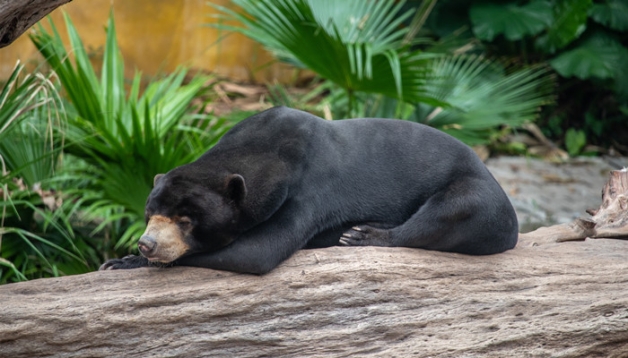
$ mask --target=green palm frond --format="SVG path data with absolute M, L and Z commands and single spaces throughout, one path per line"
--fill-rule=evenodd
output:
M 434 62 L 432 66 L 434 77 L 426 88 L 431 95 L 440 100 L 451 104 L 450 108 L 423 106 L 424 115 L 419 120 L 465 140 L 468 144 L 478 144 L 487 141 L 487 131 L 498 126 L 506 124 L 514 128 L 535 119 L 541 107 L 552 100 L 553 82 L 546 67 L 540 66 L 517 70 L 508 74 L 499 64 L 474 56 L 458 56 L 444 58 Z
M 89 271 L 83 252 L 77 247 L 78 242 L 67 218 L 61 210 L 49 210 L 43 203 L 42 190 L 54 186 L 52 180 L 64 139 L 57 137 L 53 128 L 64 128 L 64 117 L 60 114 L 61 102 L 56 89 L 49 77 L 39 73 L 26 74 L 21 80 L 23 66 L 18 63 L 12 74 L 0 91 L 0 196 L 0 283 L 25 280 L 31 278 L 55 276 L 66 273 L 79 273 Z
M 136 73 L 131 81 L 127 82 L 124 77 L 124 63 L 116 38 L 116 30 L 112 14 L 107 24 L 105 45 L 102 67 L 98 74 L 93 68 L 84 46 L 69 17 L 64 16 L 72 49 L 66 49 L 53 23 L 49 32 L 41 27 L 30 37 L 45 59 L 57 73 L 70 104 L 68 108 L 68 125 L 64 133 L 67 143 L 66 152 L 80 159 L 66 168 L 73 178 L 90 178 L 78 181 L 77 191 L 68 191 L 76 198 L 90 198 L 83 202 L 86 213 L 93 219 L 98 217 L 102 220 L 96 231 L 124 223 L 130 231 L 121 230 L 122 242 L 132 234 L 136 234 L 138 225 L 143 226 L 144 205 L 152 186 L 154 175 L 194 160 L 210 147 L 223 130 L 214 131 L 211 118 L 201 113 L 191 113 L 191 102 L 202 94 L 210 77 L 201 75 L 188 79 L 188 71 L 182 67 L 162 78 L 143 84 L 141 73 Z M 221 127 L 230 125 L 222 122 Z
M 238 20 L 244 27 L 227 26 L 221 23 L 211 25 L 224 29 L 238 31 L 263 44 L 280 57 L 302 65 L 351 92 L 358 91 L 383 94 L 409 101 L 436 102 L 425 95 L 421 89 L 427 74 L 426 63 L 436 55 L 428 53 L 401 51 L 406 48 L 403 41 L 408 30 L 399 25 L 412 15 L 411 11 L 401 12 L 403 1 L 397 3 L 390 1 L 337 1 L 279 0 L 273 1 L 237 0 L 233 2 L 241 7 L 244 15 L 220 6 L 212 5 L 222 11 L 224 20 Z
M 3 86 L 0 92 L 0 139 L 7 135 L 8 129 L 18 121 L 28 106 L 34 102 L 37 103 L 37 95 L 38 89 L 36 85 L 36 77 L 32 76 L 27 76 L 20 84 L 19 80 L 19 76 L 23 69 L 23 65 L 18 62 L 15 67 L 9 78 Z
M 372 113 L 412 119 L 428 123 L 470 143 L 488 141 L 491 129 L 502 124 L 516 126 L 535 117 L 539 107 L 550 100 L 552 91 L 551 80 L 543 68 L 524 69 L 508 73 L 494 62 L 478 57 L 452 56 L 442 52 L 420 51 L 408 45 L 413 42 L 409 30 L 401 24 L 413 14 L 414 10 L 402 11 L 404 3 L 390 0 L 374 1 L 352 0 L 337 1 L 327 0 L 233 0 L 242 9 L 241 13 L 222 7 L 211 5 L 222 11 L 221 22 L 211 26 L 240 32 L 264 45 L 280 57 L 308 68 L 346 92 L 332 91 L 331 96 L 336 108 L 346 104 L 349 110 L 344 112 L 347 116 L 357 116 Z M 419 10 L 410 29 L 415 34 L 431 8 L 428 4 Z M 242 26 L 223 25 L 233 20 L 238 21 Z M 416 106 L 418 110 L 412 115 L 408 115 L 410 106 Z M 343 113 L 335 108 L 331 109 L 336 113 Z
M 60 102 L 56 89 L 48 77 L 40 73 L 29 74 L 20 80 L 20 75 L 23 71 L 23 66 L 18 62 L 11 75 L 0 91 L 0 156 L 2 164 L 1 168 L 6 172 L 10 172 L 10 177 L 20 177 L 29 185 L 33 185 L 49 177 L 52 173 L 54 167 L 56 154 L 58 156 L 52 134 L 52 127 L 62 127 L 62 122 L 56 107 Z M 4 176 L 0 170 L 0 178 Z

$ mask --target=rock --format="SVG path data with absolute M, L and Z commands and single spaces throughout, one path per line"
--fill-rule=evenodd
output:
M 628 242 L 621 240 L 592 240 L 559 243 L 524 240 L 513 250 L 493 256 L 472 256 L 404 248 L 342 247 L 301 251 L 266 276 L 245 275 L 206 269 L 181 267 L 109 271 L 0 286 L 0 352 L 7 357 L 139 357 L 162 356 L 197 357 L 303 357 L 307 356 L 438 357 L 550 357 L 628 357 Z

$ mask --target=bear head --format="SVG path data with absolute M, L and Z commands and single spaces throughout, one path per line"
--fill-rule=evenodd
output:
M 168 264 L 183 256 L 199 252 L 215 251 L 231 243 L 240 232 L 238 223 L 241 215 L 240 205 L 246 194 L 246 185 L 243 177 L 238 174 L 226 174 L 219 178 L 200 178 L 188 175 L 185 171 L 176 169 L 166 174 L 158 174 L 154 180 L 154 187 L 147 200 L 145 212 L 147 227 L 138 244 L 139 252 L 151 262 Z

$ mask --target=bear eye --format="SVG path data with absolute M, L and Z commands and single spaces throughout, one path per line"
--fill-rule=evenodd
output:
M 191 226 L 192 222 L 191 218 L 186 216 L 182 216 L 177 219 L 177 224 L 184 228 L 189 228 L 187 227 Z

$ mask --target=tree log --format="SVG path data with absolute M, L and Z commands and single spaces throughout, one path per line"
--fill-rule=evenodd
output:
M 628 239 L 628 169 L 611 171 L 609 179 L 602 191 L 602 205 L 597 209 L 590 209 L 586 212 L 593 216 L 589 218 L 579 218 L 570 223 L 540 228 L 532 232 L 519 235 L 532 240 L 541 239 L 550 239 L 559 242 L 566 241 L 583 240 L 587 238 L 605 238 Z
M 8 357 L 136 357 L 159 356 L 196 357 L 303 357 L 307 356 L 414 357 L 628 357 L 628 240 L 591 240 L 561 243 L 523 239 L 515 249 L 497 255 L 473 256 L 405 248 L 343 247 L 301 251 L 265 276 L 246 275 L 198 268 L 180 267 L 109 271 L 5 285 L 0 288 L 0 355 Z
M 45 16 L 60 6 L 73 0 L 0 0 L 0 48 L 8 46 L 23 33 Z

